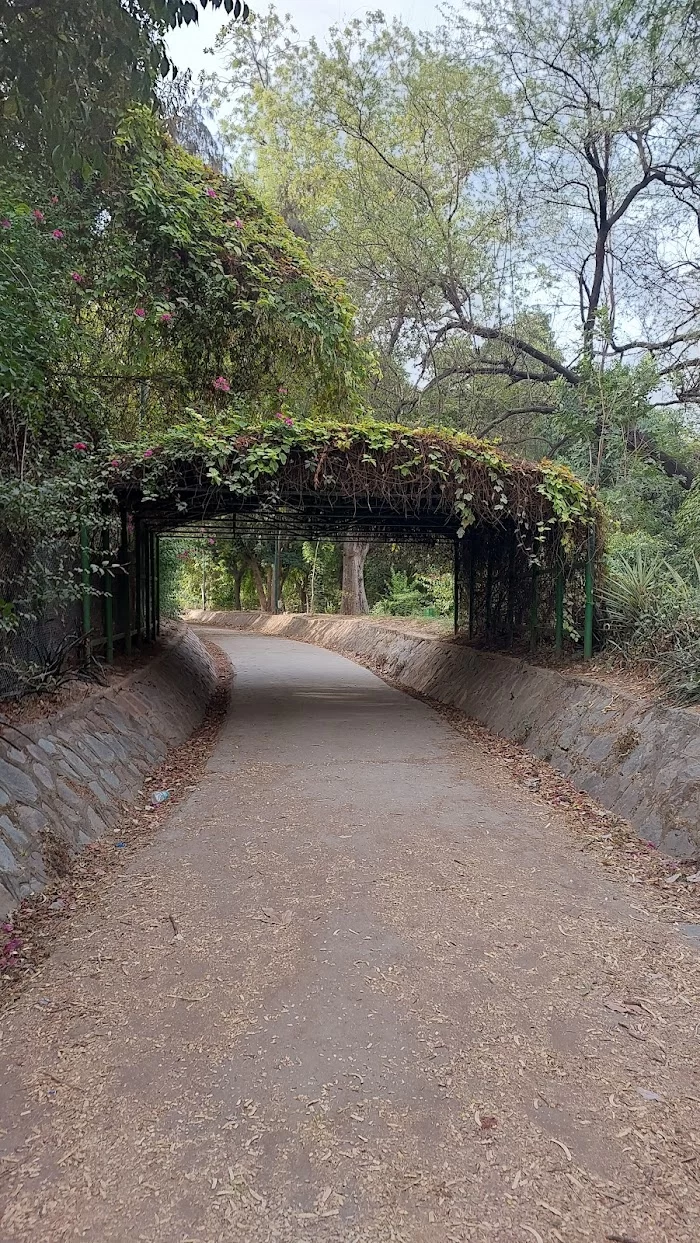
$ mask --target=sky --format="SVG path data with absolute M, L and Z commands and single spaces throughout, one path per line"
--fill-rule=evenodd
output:
M 440 17 L 438 3 L 434 0 L 379 0 L 374 3 L 354 5 L 337 0 L 285 0 L 279 0 L 276 6 L 279 14 L 289 13 L 295 26 L 304 40 L 314 36 L 321 41 L 330 26 L 351 18 L 360 17 L 367 12 L 379 9 L 388 17 L 398 16 L 416 29 L 427 29 L 438 24 Z M 190 68 L 195 79 L 203 68 L 211 73 L 217 66 L 217 57 L 205 54 L 205 48 L 213 46 L 217 31 L 229 20 L 222 9 L 216 10 L 209 8 L 200 11 L 198 25 L 189 25 L 171 33 L 167 40 L 169 51 L 180 72 Z M 264 11 L 267 7 L 267 0 L 249 0 L 251 7 Z

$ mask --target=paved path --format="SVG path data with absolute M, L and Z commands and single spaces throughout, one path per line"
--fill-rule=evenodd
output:
M 302 1243 L 443 1243 L 447 1240 L 508 1243 L 619 1239 L 645 1243 L 689 1243 L 700 1238 L 698 1171 L 697 954 L 657 918 L 642 888 L 612 880 L 580 851 L 558 822 L 431 711 L 335 654 L 282 640 L 217 635 L 236 668 L 233 704 L 205 780 L 177 810 L 154 842 L 133 856 L 125 873 L 109 881 L 100 907 L 77 918 L 40 977 L 2 1023 L 0 1046 L 0 1240 L 37 1243 L 76 1238 L 98 1243 Z M 169 913 L 181 926 L 182 940 L 174 939 Z

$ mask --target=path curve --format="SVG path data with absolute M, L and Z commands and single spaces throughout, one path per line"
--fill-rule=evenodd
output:
M 79 1238 L 98 1243 L 302 1243 L 443 1243 L 447 1240 L 522 1243 L 626 1238 L 637 1243 L 687 1243 L 700 1237 L 698 1181 L 697 953 L 657 917 L 651 899 L 584 856 L 555 817 L 433 712 L 337 654 L 284 640 L 216 633 L 236 670 L 232 707 L 203 781 L 119 876 L 109 880 L 100 906 L 77 917 L 34 983 L 0 1024 L 0 1240 L 42 1243 Z M 183 938 L 174 938 L 168 915 L 175 915 Z

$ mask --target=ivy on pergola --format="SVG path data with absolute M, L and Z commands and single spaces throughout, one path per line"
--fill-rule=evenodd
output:
M 236 516 L 297 537 L 453 540 L 471 637 L 511 643 L 523 629 L 537 630 L 539 613 L 556 614 L 555 641 L 561 646 L 565 586 L 573 599 L 582 597 L 583 584 L 592 571 L 591 548 L 601 514 L 594 494 L 565 467 L 546 461 L 537 464 L 507 457 L 493 444 L 434 428 L 410 429 L 364 418 L 352 423 L 295 417 L 283 410 L 273 417 L 232 417 L 211 425 L 195 416 L 154 443 L 116 447 L 103 469 L 114 500 L 140 540 L 145 536 L 154 565 L 156 536 L 191 525 L 220 520 L 222 533 L 234 534 Z

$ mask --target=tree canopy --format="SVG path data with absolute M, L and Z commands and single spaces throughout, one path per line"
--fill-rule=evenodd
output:
M 28 160 L 49 167 L 62 182 L 73 172 L 87 175 L 94 166 L 103 167 L 110 143 L 125 111 L 133 102 L 151 102 L 158 80 L 177 71 L 166 51 L 164 36 L 169 29 L 198 21 L 198 7 L 222 8 L 237 19 L 243 16 L 241 3 L 229 0 L 3 0 L 0 25 L 0 162 L 26 167 Z

